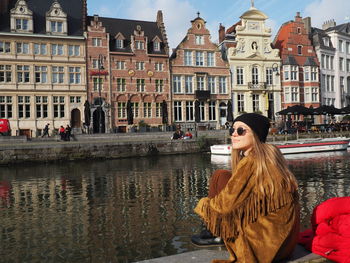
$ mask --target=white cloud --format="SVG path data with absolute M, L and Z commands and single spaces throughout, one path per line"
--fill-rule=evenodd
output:
M 135 0 L 130 3 L 128 10 L 128 16 L 130 19 L 152 21 L 156 21 L 157 11 L 162 9 L 164 21 L 169 43 L 170 48 L 175 48 L 182 40 L 186 35 L 188 30 L 191 26 L 190 21 L 194 19 L 197 11 L 188 1 L 184 0 Z
M 306 6 L 304 12 L 305 16 L 310 16 L 312 19 L 312 26 L 321 27 L 324 22 L 328 20 L 334 19 L 337 23 L 337 24 L 341 24 L 349 22 L 348 19 L 346 22 L 345 18 L 350 15 L 350 0 L 317 0 Z

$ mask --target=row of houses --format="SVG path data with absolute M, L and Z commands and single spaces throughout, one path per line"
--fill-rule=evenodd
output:
M 199 14 L 192 20 L 184 39 L 170 52 L 162 12 L 158 11 L 154 21 L 144 21 L 88 16 L 86 0 L 5 0 L 0 2 L 0 118 L 10 119 L 13 135 L 39 136 L 47 122 L 55 129 L 70 123 L 76 132 L 89 129 L 94 132 L 127 132 L 132 126 L 146 124 L 156 129 L 162 129 L 171 124 L 179 124 L 186 128 L 219 129 L 227 122 L 228 111 L 232 109 L 233 117 L 245 112 L 258 112 L 274 120 L 279 117 L 275 114 L 282 109 L 295 104 L 317 107 L 321 104 L 343 107 L 350 104 L 350 23 L 336 26 L 335 21 L 327 21 L 322 29 L 312 28 L 310 18 L 302 18 L 298 12 L 294 19 L 282 25 L 274 40 L 271 39 L 271 29 L 266 26 L 267 16 L 252 5 L 235 24 L 226 29 L 223 25 L 219 26 L 219 43 L 213 43 L 213 36 L 206 27 L 206 22 Z

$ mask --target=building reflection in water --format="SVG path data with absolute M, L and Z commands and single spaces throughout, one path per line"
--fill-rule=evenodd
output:
M 209 178 L 214 169 L 230 167 L 229 162 L 212 162 L 210 155 L 185 155 L 154 158 L 145 158 L 43 165 L 11 168 L 2 167 L 0 176 L 1 256 L 5 262 L 48 262 L 130 262 L 174 254 L 196 249 L 189 243 L 189 237 L 200 230 L 201 224 L 193 209 L 199 198 L 207 195 Z M 309 226 L 309 215 L 315 205 L 330 197 L 349 195 L 350 180 L 347 175 L 350 171 L 349 153 L 341 155 L 329 155 L 313 158 L 289 159 L 288 163 L 299 180 L 302 210 L 302 224 L 304 228 Z

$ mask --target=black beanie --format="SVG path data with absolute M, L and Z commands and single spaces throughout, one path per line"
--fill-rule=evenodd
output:
M 254 113 L 247 113 L 239 116 L 235 119 L 233 123 L 237 121 L 243 122 L 244 123 L 250 127 L 256 134 L 260 140 L 261 142 L 265 142 L 267 137 L 270 125 L 269 119 L 266 117 L 262 115 Z

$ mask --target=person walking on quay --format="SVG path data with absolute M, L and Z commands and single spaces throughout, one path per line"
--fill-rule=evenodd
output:
M 65 129 L 61 124 L 59 131 L 59 133 L 61 140 L 65 140 Z
M 264 116 L 253 113 L 247 113 L 236 118 L 233 123 L 233 132 L 231 136 L 232 144 L 232 171 L 220 170 L 214 172 L 209 185 L 209 195 L 198 202 L 195 211 L 202 219 L 213 235 L 222 238 L 230 255 L 229 260 L 212 260 L 213 263 L 231 262 L 262 263 L 269 263 L 287 258 L 292 254 L 297 242 L 299 230 L 299 198 L 297 190 L 297 181 L 289 169 L 283 156 L 278 148 L 271 144 L 265 143 L 270 125 L 269 120 Z M 199 236 L 198 240 L 206 238 Z
M 43 130 L 42 139 L 46 134 L 48 138 L 49 136 L 49 125 L 51 124 L 47 123 L 44 128 Z
M 71 133 L 71 127 L 67 124 L 65 131 L 65 139 L 66 141 L 70 141 Z

